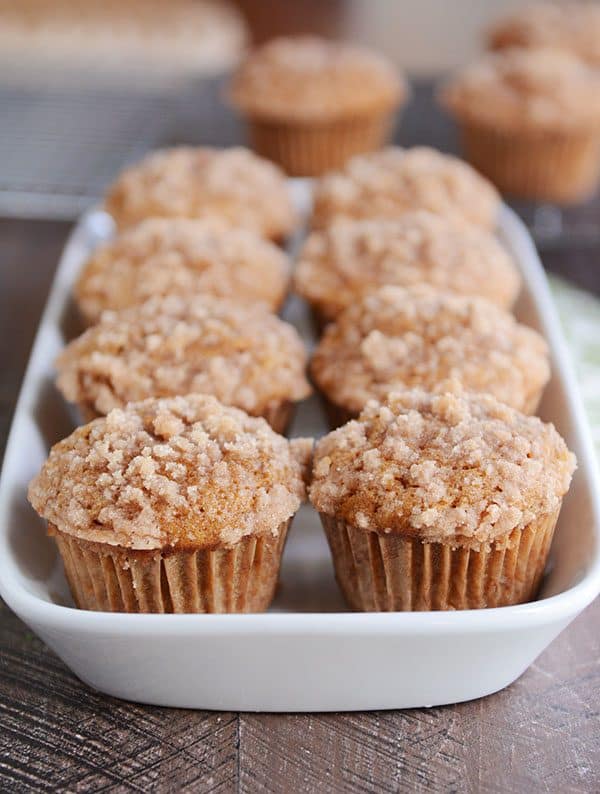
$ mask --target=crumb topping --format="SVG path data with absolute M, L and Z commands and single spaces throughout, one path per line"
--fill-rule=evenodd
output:
M 291 233 L 296 223 L 295 214 L 283 172 L 272 163 L 241 147 L 222 149 L 203 147 L 178 147 L 153 152 L 137 164 L 124 170 L 107 192 L 105 206 L 120 228 L 130 226 L 150 217 L 184 217 L 193 218 L 216 217 L 232 225 L 249 229 L 267 238 L 282 239 Z
M 283 302 L 288 288 L 290 269 L 288 257 L 277 246 L 244 229 L 231 229 L 217 222 L 176 218 L 154 218 L 143 222 L 96 249 L 84 267 L 75 287 L 75 296 L 82 313 L 89 322 L 96 322 L 104 309 L 120 310 L 143 302 L 151 297 L 170 294 L 184 295 L 203 293 L 245 302 L 262 302 L 273 309 L 278 309 Z
M 311 233 L 300 253 L 295 275 L 295 289 L 329 319 L 333 319 L 346 307 L 356 302 L 367 292 L 386 284 L 408 286 L 424 282 L 445 290 L 468 295 L 480 295 L 503 307 L 511 307 L 520 289 L 520 277 L 511 257 L 492 234 L 482 229 L 460 226 L 441 216 L 422 210 L 404 214 L 396 220 L 335 221 L 326 231 Z
M 477 123 L 514 129 L 549 130 L 577 128 L 600 124 L 600 72 L 569 53 L 550 49 L 511 49 L 487 56 L 457 74 L 441 92 L 442 101 L 454 112 Z
M 293 36 L 273 39 L 252 53 L 239 68 L 232 81 L 230 95 L 232 102 L 246 112 L 261 118 L 324 121 L 355 113 L 392 107 L 407 95 L 407 86 L 390 61 L 364 48 L 311 36 Z
M 313 224 L 317 228 L 325 228 L 335 217 L 395 219 L 409 210 L 426 209 L 464 224 L 469 223 L 491 229 L 495 227 L 501 198 L 494 186 L 466 163 L 457 158 L 426 147 L 403 148 L 389 147 L 376 152 L 351 158 L 342 171 L 326 175 L 316 183 Z
M 518 46 L 531 47 L 549 47 L 574 53 L 592 64 L 600 65 L 600 8 L 595 2 L 566 1 L 558 3 L 543 2 L 528 4 L 500 20 L 491 29 L 489 37 L 490 45 L 495 49 Z
M 547 344 L 538 333 L 516 322 L 513 316 L 482 299 L 445 294 L 422 285 L 408 289 L 391 286 L 384 287 L 366 296 L 363 301 L 348 308 L 327 329 L 315 352 L 311 365 L 312 378 L 332 402 L 357 414 L 371 398 L 381 402 L 389 392 L 405 389 L 446 390 L 448 381 L 457 381 L 468 391 L 488 393 L 519 410 L 529 412 L 535 409 L 540 394 L 550 375 Z
M 534 518 L 557 511 L 575 468 L 575 458 L 552 425 L 519 413 L 488 395 L 428 394 L 417 390 L 391 394 L 383 404 L 369 402 L 359 417 L 321 439 L 315 447 L 312 482 L 309 491 L 311 501 L 322 514 L 335 515 L 362 529 L 420 537 L 422 541 L 471 546 L 505 541 L 513 530 L 526 527 Z
M 54 446 L 39 475 L 30 483 L 29 500 L 37 512 L 62 531 L 83 539 L 138 549 L 151 549 L 175 547 L 207 547 L 217 544 L 231 545 L 246 535 L 273 533 L 298 510 L 304 491 L 302 467 L 286 439 L 272 431 L 265 420 L 249 417 L 240 410 L 223 406 L 212 396 L 193 395 L 160 400 L 149 400 L 111 411 L 107 416 L 82 427 Z
M 306 354 L 304 345 L 294 327 L 258 306 L 243 306 L 233 302 L 206 296 L 169 296 L 149 299 L 146 303 L 118 313 L 104 312 L 100 322 L 68 345 L 57 359 L 58 385 L 67 400 L 88 405 L 99 414 L 151 397 L 163 397 L 196 393 L 212 394 L 222 403 L 240 408 L 251 414 L 260 415 L 269 404 L 304 399 L 311 391 L 305 376 Z

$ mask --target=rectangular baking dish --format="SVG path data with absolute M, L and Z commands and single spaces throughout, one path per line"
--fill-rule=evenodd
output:
M 32 351 L 9 438 L 0 487 L 0 593 L 7 603 L 63 660 L 77 676 L 96 689 L 121 698 L 166 706 L 231 710 L 282 711 L 325 711 L 422 707 L 468 700 L 500 690 L 516 679 L 552 641 L 600 592 L 600 507 L 597 466 L 581 404 L 543 269 L 528 233 L 518 218 L 506 206 L 501 212 L 499 233 L 523 273 L 524 287 L 517 313 L 520 319 L 541 331 L 551 347 L 553 375 L 541 407 L 542 418 L 553 421 L 578 456 L 578 470 L 564 503 L 540 600 L 526 605 L 459 612 L 354 614 L 346 610 L 335 585 L 328 549 L 315 512 L 303 506 L 294 523 L 284 557 L 279 592 L 269 613 L 250 615 L 145 615 L 86 612 L 73 608 L 55 546 L 26 500 L 27 484 L 45 459 L 49 446 L 72 430 L 73 419 L 53 384 L 53 360 L 73 330 L 70 290 L 79 268 L 93 246 L 111 234 L 111 219 L 97 210 L 83 216 L 66 245 Z M 326 429 L 316 400 L 310 400 L 300 409 L 293 435 L 321 435 Z M 285 313 L 309 339 L 310 327 L 303 303 L 292 298 Z M 295 180 L 291 185 L 299 206 L 305 211 L 311 198 L 308 184 Z

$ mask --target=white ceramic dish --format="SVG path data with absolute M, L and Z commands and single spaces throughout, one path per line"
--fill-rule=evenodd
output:
M 169 706 L 231 710 L 300 711 L 383 709 L 435 705 L 472 699 L 499 690 L 517 678 L 572 619 L 600 592 L 600 504 L 596 463 L 578 394 L 544 274 L 529 235 L 513 212 L 502 209 L 500 234 L 522 268 L 525 286 L 517 315 L 544 334 L 552 349 L 553 377 L 540 408 L 543 418 L 553 421 L 577 455 L 580 464 L 561 514 L 541 599 L 531 604 L 496 609 L 447 613 L 391 613 L 357 614 L 346 612 L 334 582 L 328 550 L 315 513 L 306 506 L 297 516 L 284 557 L 281 587 L 270 613 L 252 615 L 136 615 L 86 612 L 73 609 L 55 547 L 26 501 L 26 486 L 44 460 L 49 445 L 72 430 L 72 417 L 53 386 L 52 363 L 71 327 L 70 289 L 80 265 L 92 246 L 112 232 L 109 218 L 98 211 L 84 216 L 68 242 L 42 319 L 21 392 L 7 448 L 0 490 L 0 593 L 7 603 L 64 661 L 84 681 L 106 693 L 130 700 Z M 300 412 L 293 434 L 320 434 L 326 430 L 316 403 L 309 401 Z M 309 334 L 309 323 L 300 301 L 291 301 L 286 315 Z M 305 184 L 294 184 L 298 202 L 306 207 L 308 195 Z

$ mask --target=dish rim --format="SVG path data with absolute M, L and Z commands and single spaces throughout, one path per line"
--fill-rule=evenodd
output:
M 538 253 L 524 224 L 511 209 L 503 204 L 499 219 L 499 230 L 510 237 L 514 247 L 520 250 L 520 265 L 534 299 L 541 329 L 551 349 L 553 367 L 562 381 L 578 443 L 578 467 L 584 474 L 590 497 L 594 542 L 593 554 L 585 573 L 577 583 L 557 594 L 525 604 L 476 610 L 415 612 L 275 612 L 244 614 L 145 614 L 86 611 L 45 600 L 21 584 L 19 567 L 13 553 L 7 529 L 10 506 L 8 497 L 11 484 L 5 476 L 15 454 L 20 424 L 35 400 L 38 360 L 43 354 L 44 333 L 56 326 L 71 286 L 68 270 L 75 251 L 87 235 L 90 216 L 99 211 L 94 207 L 81 216 L 68 237 L 38 326 L 13 416 L 0 477 L 0 555 L 4 561 L 0 569 L 0 594 L 10 608 L 24 619 L 53 630 L 110 635 L 121 632 L 128 636 L 145 636 L 157 633 L 196 634 L 279 635 L 304 633 L 315 634 L 416 634 L 423 635 L 507 631 L 535 625 L 553 624 L 573 617 L 585 608 L 600 592 L 600 470 L 587 425 L 587 419 L 558 317 Z

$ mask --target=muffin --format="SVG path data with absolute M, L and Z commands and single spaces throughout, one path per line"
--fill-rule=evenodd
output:
M 305 377 L 306 353 L 304 345 L 294 328 L 259 306 L 241 306 L 237 303 L 208 296 L 170 296 L 153 298 L 141 305 L 117 313 L 105 312 L 99 322 L 66 347 L 57 359 L 57 385 L 67 399 L 78 404 L 83 417 L 88 421 L 117 408 L 152 397 L 160 398 L 193 393 L 213 394 L 221 403 L 242 409 L 251 415 L 264 417 L 278 433 L 284 433 L 292 418 L 296 402 L 309 395 L 311 389 Z
M 53 447 L 39 475 L 30 483 L 29 498 L 36 511 L 48 521 L 48 532 L 55 537 L 75 603 L 82 609 L 124 612 L 251 612 L 266 610 L 274 594 L 286 532 L 303 496 L 303 473 L 300 458 L 307 453 L 307 442 L 296 442 L 295 446 L 273 431 L 263 419 L 251 418 L 238 409 L 223 406 L 212 396 L 195 395 L 159 400 L 147 400 L 112 412 L 82 427 Z
M 310 36 L 294 36 L 272 40 L 255 51 L 243 62 L 232 80 L 229 93 L 230 101 L 248 119 L 251 142 L 257 153 L 276 161 L 292 176 L 314 176 L 342 166 L 353 155 L 380 148 L 390 138 L 395 113 L 408 96 L 407 84 L 388 60 L 363 48 Z
M 408 211 L 423 209 L 439 214 L 462 224 L 472 224 L 490 230 L 495 227 L 500 206 L 500 199 L 496 189 L 470 166 L 457 158 L 427 147 L 411 148 L 389 147 L 381 151 L 352 158 L 341 171 L 326 175 L 316 183 L 314 198 L 313 228 L 326 228 L 335 218 L 362 219 L 396 219 Z
M 356 303 L 367 293 L 383 285 L 411 286 L 423 282 L 444 290 L 467 295 L 480 295 L 504 308 L 512 307 L 520 288 L 520 277 L 512 258 L 492 234 L 476 227 L 466 227 L 427 211 L 406 212 L 396 220 L 335 221 L 326 231 L 312 233 L 301 250 L 294 278 L 294 289 L 312 305 L 319 327 L 333 320 L 347 307 Z
M 124 170 L 108 190 L 105 200 L 105 208 L 112 216 L 118 228 L 123 229 L 151 217 L 183 217 L 195 219 L 215 216 L 233 226 L 245 228 L 273 241 L 282 241 L 294 230 L 296 219 L 291 199 L 283 173 L 273 164 L 242 148 L 219 149 L 204 147 L 176 147 L 151 153 L 138 163 Z
M 262 303 L 274 310 L 281 308 L 287 294 L 290 275 L 289 259 L 278 247 L 247 230 L 229 228 L 217 222 L 174 218 L 148 219 L 96 249 L 84 266 L 74 288 L 75 300 L 86 324 L 96 323 L 104 310 L 119 310 L 142 303 L 151 297 L 170 294 L 187 295 L 205 293 L 247 303 Z
M 249 40 L 248 26 L 237 5 L 223 0 L 128 0 L 86 0 L 82 3 L 71 0 L 1 0 L 0 67 L 3 73 L 12 64 L 27 64 L 28 85 L 41 78 L 73 88 L 72 80 L 67 83 L 66 77 L 78 78 L 76 85 L 96 90 L 101 86 L 116 88 L 124 82 L 136 91 L 152 89 L 153 95 L 160 94 L 190 79 L 209 78 L 227 71 L 238 63 Z M 139 113 L 137 102 L 129 111 L 135 118 Z
M 488 40 L 490 48 L 497 50 L 516 47 L 534 48 L 547 47 L 572 53 L 595 66 L 600 66 L 600 7 L 594 2 L 563 2 L 557 3 L 533 3 L 517 10 L 499 20 L 489 31 Z
M 596 191 L 600 170 L 600 72 L 569 53 L 553 50 L 512 49 L 487 56 L 456 75 L 441 92 L 441 101 L 456 119 L 459 125 L 467 158 L 502 191 L 524 198 L 567 204 L 583 201 Z
M 537 332 L 517 322 L 513 316 L 484 299 L 448 294 L 422 285 L 406 289 L 389 285 L 365 296 L 361 302 L 349 307 L 328 327 L 314 354 L 311 364 L 311 376 L 325 399 L 333 428 L 357 416 L 369 400 L 383 401 L 389 392 L 418 388 L 428 391 L 445 390 L 449 381 L 457 382 L 468 391 L 490 393 L 499 400 L 525 413 L 534 413 L 550 375 L 547 343 Z
M 488 395 L 431 394 L 415 390 L 391 394 L 382 404 L 369 402 L 359 417 L 319 440 L 315 449 L 310 499 L 319 512 L 330 544 L 337 580 L 349 604 L 357 610 L 377 611 L 470 609 L 518 604 L 533 599 L 538 591 L 563 496 L 569 487 L 576 460 L 552 425 L 518 412 Z

